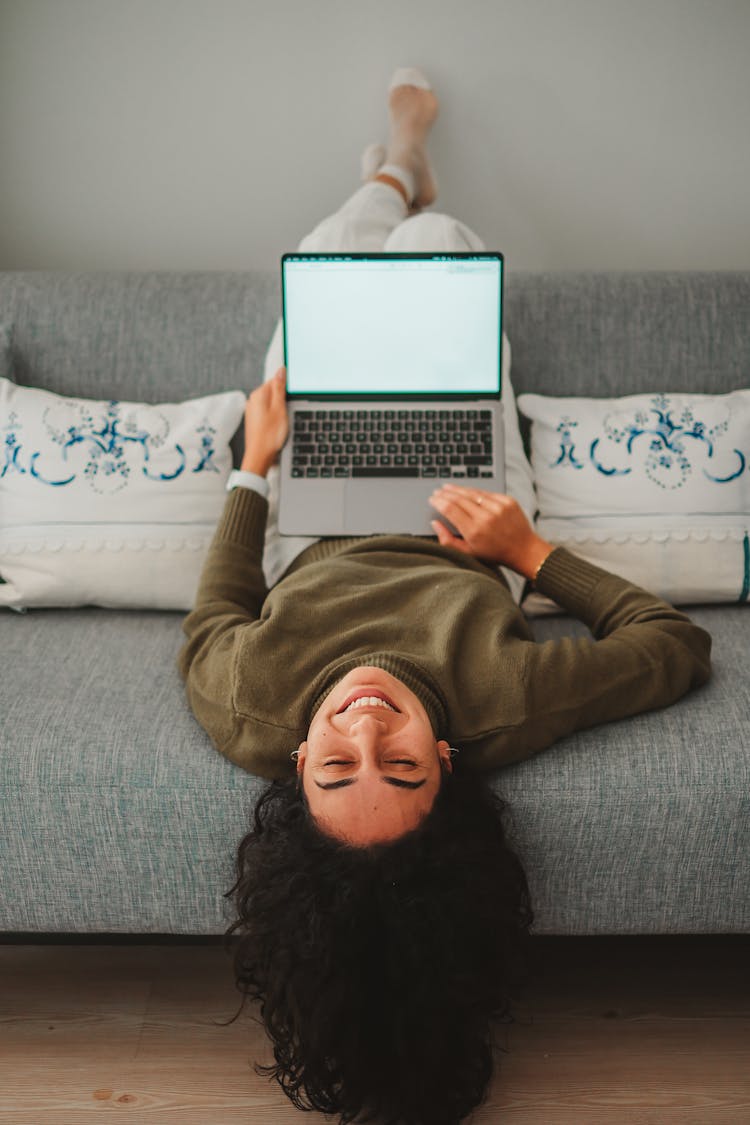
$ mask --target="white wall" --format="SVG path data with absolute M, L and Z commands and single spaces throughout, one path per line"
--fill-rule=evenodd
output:
M 427 70 L 443 107 L 430 146 L 441 191 L 435 209 L 456 214 L 476 230 L 490 247 L 507 253 L 509 269 L 750 269 L 750 0 L 279 0 L 0 0 L 0 268 L 277 269 L 278 257 L 359 184 L 359 152 L 368 141 L 385 138 L 387 81 L 396 65 L 415 64 Z

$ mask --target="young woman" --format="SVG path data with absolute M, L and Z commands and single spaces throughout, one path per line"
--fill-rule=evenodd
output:
M 355 539 L 284 539 L 276 533 L 276 457 L 288 434 L 279 325 L 266 358 L 266 380 L 247 400 L 245 454 L 209 553 L 179 661 L 192 708 L 219 750 L 245 769 L 271 780 L 239 849 L 234 897 L 235 973 L 240 991 L 259 1001 L 276 1062 L 268 1069 L 296 1105 L 338 1115 L 341 1123 L 364 1119 L 411 1125 L 455 1125 L 482 1100 L 492 1071 L 492 1020 L 507 1013 L 523 973 L 524 947 L 532 916 L 525 876 L 503 825 L 503 805 L 483 780 L 487 772 L 537 752 L 577 729 L 670 704 L 709 677 L 710 637 L 669 604 L 541 539 L 532 528 L 533 494 L 526 475 L 507 368 L 504 372 L 508 496 L 445 483 L 430 502 L 461 534 L 454 537 L 436 517 L 434 538 L 387 535 Z M 389 91 L 390 141 L 387 152 L 372 145 L 365 153 L 367 183 L 299 245 L 301 251 L 485 249 L 474 233 L 448 216 L 422 212 L 437 196 L 425 145 L 438 103 L 422 73 L 397 70 Z M 589 626 L 593 637 L 536 644 L 517 602 L 527 581 Z

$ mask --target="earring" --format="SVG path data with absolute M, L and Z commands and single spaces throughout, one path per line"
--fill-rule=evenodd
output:
M 459 750 L 455 748 L 449 748 L 450 756 L 452 758 L 456 757 L 459 753 Z
M 300 750 L 296 750 L 290 753 L 290 757 L 294 762 L 298 761 Z

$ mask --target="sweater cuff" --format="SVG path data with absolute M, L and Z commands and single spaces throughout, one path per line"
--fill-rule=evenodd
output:
M 266 478 L 253 472 L 241 470 L 233 470 L 229 475 L 226 486 L 226 491 L 229 492 L 238 487 L 251 488 L 267 499 L 269 495 L 269 484 Z
M 217 526 L 215 537 L 216 541 L 231 541 L 244 546 L 255 547 L 262 550 L 268 512 L 268 501 L 254 490 L 246 488 L 235 488 L 227 497 L 222 515 Z
M 595 589 L 606 573 L 599 568 L 588 563 L 561 547 L 557 547 L 550 554 L 541 566 L 534 582 L 535 589 L 552 600 L 575 617 L 585 620 L 591 605 L 591 599 Z

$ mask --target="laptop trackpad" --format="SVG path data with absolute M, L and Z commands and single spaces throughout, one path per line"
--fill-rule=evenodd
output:
M 348 480 L 345 492 L 345 525 L 349 534 L 364 535 L 381 533 L 430 535 L 434 534 L 429 522 L 437 513 L 429 506 L 428 499 L 435 486 L 435 482 L 405 478 L 399 481 L 369 478 Z

